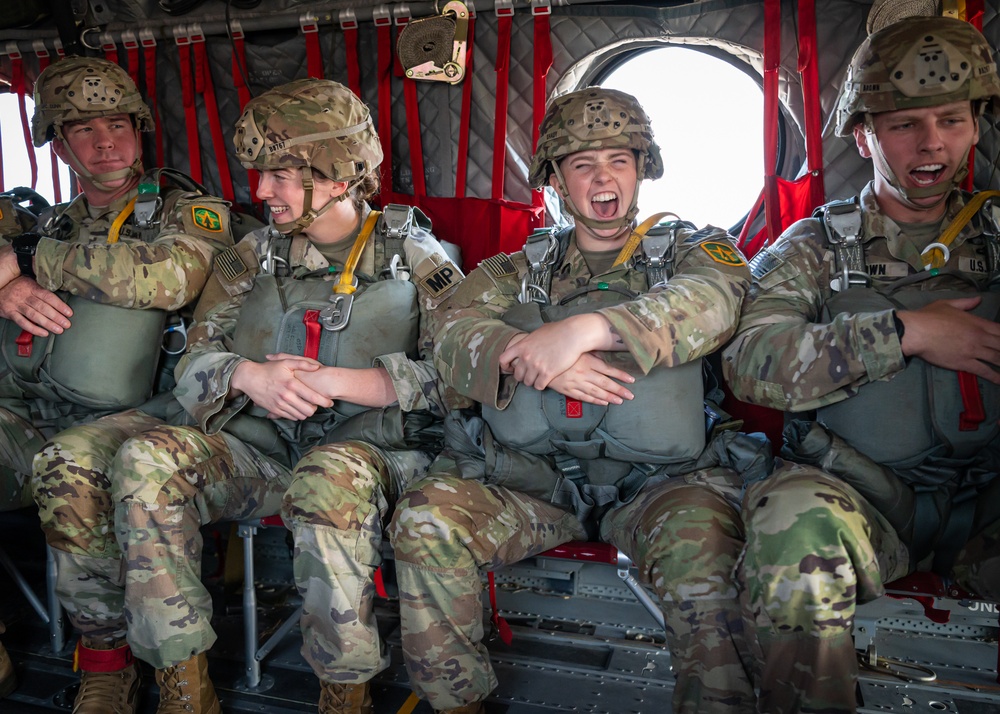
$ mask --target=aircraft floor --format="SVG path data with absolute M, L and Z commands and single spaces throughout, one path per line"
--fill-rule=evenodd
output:
M 496 573 L 498 603 L 515 636 L 509 646 L 494 638 L 488 645 L 500 685 L 488 701 L 490 714 L 540 714 L 558 711 L 618 714 L 660 714 L 668 710 L 674 683 L 662 632 L 618 579 L 614 568 L 562 560 L 534 559 Z M 859 608 L 857 642 L 873 642 L 878 655 L 932 669 L 938 678 L 933 682 L 908 681 L 881 673 L 861 673 L 862 713 L 955 714 L 1000 714 L 1000 686 L 997 682 L 997 611 L 994 605 L 935 600 L 935 606 L 949 610 L 949 623 L 930 623 L 916 601 L 884 598 Z M 263 661 L 263 683 L 254 691 L 247 691 L 243 661 L 242 607 L 237 572 L 223 566 L 223 553 L 238 561 L 239 541 L 225 528 L 206 532 L 205 577 L 213 596 L 218 641 L 210 652 L 210 671 L 226 713 L 286 714 L 316 711 L 320 685 L 299 653 L 300 632 L 294 627 Z M 0 618 L 8 625 L 3 640 L 17 666 L 21 686 L 0 705 L 0 714 L 70 711 L 77 678 L 70 665 L 76 636 L 67 625 L 67 646 L 53 655 L 48 640 L 48 629 L 15 586 L 0 586 Z M 289 584 L 288 542 L 284 530 L 260 529 L 255 547 L 261 640 L 300 604 L 297 593 Z M 428 703 L 412 700 L 402 660 L 392 578 L 387 576 L 390 599 L 378 601 L 378 618 L 392 663 L 372 684 L 376 714 L 431 714 Z M 41 538 L 15 537 L 16 533 L 38 533 L 33 516 L 21 512 L 0 520 L 0 543 L 43 600 L 45 553 Z M 155 713 L 157 693 L 152 670 L 144 665 L 142 714 Z

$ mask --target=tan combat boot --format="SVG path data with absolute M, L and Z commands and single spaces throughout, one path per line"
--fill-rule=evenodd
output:
M 156 714 L 221 714 L 221 706 L 208 674 L 207 657 L 205 653 L 200 653 L 181 663 L 156 672 L 155 677 L 160 689 L 160 698 Z
M 1 642 L 0 644 L 0 698 L 4 698 L 8 695 L 16 688 L 17 682 L 12 660 Z
M 321 681 L 321 691 L 319 703 L 319 714 L 373 714 L 374 709 L 368 681 L 362 684 L 346 684 Z
M 436 714 L 486 714 L 485 706 L 483 701 L 478 701 L 456 708 L 445 710 L 441 710 Z
M 134 714 L 136 710 L 140 680 L 139 668 L 128 645 L 121 642 L 108 643 L 83 637 L 78 644 L 75 656 L 75 665 L 81 672 L 81 681 L 71 714 Z

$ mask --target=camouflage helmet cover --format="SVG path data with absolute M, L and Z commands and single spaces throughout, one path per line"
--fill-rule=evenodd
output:
M 381 146 L 367 106 L 346 87 L 332 80 L 300 79 L 274 88 L 248 102 L 236 125 L 234 140 L 237 156 L 245 167 L 261 170 L 291 167 L 309 167 L 336 181 L 349 181 L 360 178 L 379 166 L 383 157 Z
M 552 170 L 552 162 L 579 151 L 618 148 L 630 148 L 645 156 L 643 175 L 638 178 L 659 178 L 663 173 L 663 162 L 648 117 L 636 98 L 626 93 L 602 87 L 590 87 L 563 95 L 552 100 L 540 125 L 538 144 L 531 163 L 528 180 L 531 187 L 540 188 L 545 185 Z
M 61 137 L 61 128 L 64 123 L 120 114 L 133 114 L 138 130 L 151 131 L 155 128 L 151 113 L 130 76 L 117 64 L 103 59 L 80 57 L 69 57 L 52 64 L 39 75 L 34 85 L 35 110 L 32 120 L 32 136 L 34 145 L 40 147 L 54 138 Z
M 850 136 L 854 126 L 864 115 L 903 109 L 937 106 L 963 100 L 985 100 L 987 110 L 995 114 L 1000 107 L 1000 82 L 988 42 L 978 30 L 967 22 L 949 17 L 908 17 L 879 30 L 868 37 L 854 53 L 838 103 L 836 131 L 839 136 Z

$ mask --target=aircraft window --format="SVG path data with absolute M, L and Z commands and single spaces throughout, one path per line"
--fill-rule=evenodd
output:
M 728 229 L 741 221 L 758 197 L 763 181 L 763 94 L 760 85 L 747 73 L 731 62 L 702 51 L 673 46 L 640 52 L 620 63 L 599 84 L 626 92 L 637 97 L 651 118 L 655 137 L 663 155 L 665 171 L 661 179 L 644 182 L 640 200 L 640 219 L 659 211 L 670 211 L 700 227 L 708 223 Z
M 22 131 L 17 98 L 16 94 L 5 93 L 0 95 L 0 136 L 2 140 L 3 166 L 3 181 L 6 191 L 19 186 L 31 187 L 31 171 Z M 52 179 L 50 153 L 47 145 L 41 148 L 34 148 L 38 172 L 36 191 L 50 202 L 54 202 L 54 191 Z M 70 173 L 64 163 L 58 161 L 63 201 L 68 200 L 70 193 Z M 29 122 L 34 110 L 32 100 L 29 96 L 26 100 Z

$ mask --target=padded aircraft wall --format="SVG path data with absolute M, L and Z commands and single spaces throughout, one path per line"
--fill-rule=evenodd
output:
M 547 83 L 548 96 L 599 80 L 603 70 L 630 50 L 667 43 L 704 44 L 719 48 L 760 72 L 763 35 L 763 2 L 756 0 L 709 0 L 687 3 L 665 2 L 656 7 L 617 2 L 569 4 L 562 0 L 552 8 L 551 21 L 554 61 Z M 359 21 L 359 57 L 363 98 L 378 118 L 377 47 L 373 13 L 427 16 L 435 11 L 432 3 L 380 3 L 357 0 L 305 3 L 292 0 L 266 0 L 253 10 L 230 8 L 231 16 L 240 20 L 246 35 L 250 85 L 253 92 L 306 75 L 306 45 L 299 28 L 299 16 L 308 11 L 318 16 L 325 76 L 347 83 L 347 67 L 339 12 L 351 9 Z M 187 14 L 175 17 L 166 15 L 153 0 L 90 0 L 87 22 L 97 28 L 87 33 L 87 42 L 97 45 L 99 32 L 107 32 L 119 42 L 123 30 L 149 29 L 158 40 L 158 93 L 162 126 L 169 137 L 166 163 L 184 171 L 189 168 L 174 27 L 198 21 L 205 33 L 228 152 L 239 103 L 232 79 L 232 47 L 225 33 L 226 2 L 208 0 Z M 849 142 L 833 136 L 829 120 L 845 67 L 863 34 L 870 3 L 856 0 L 817 0 L 819 73 L 825 130 L 826 191 L 830 199 L 853 195 L 872 172 Z M 498 21 L 492 0 L 470 0 L 476 11 L 472 89 L 467 196 L 490 197 Z M 525 182 L 531 150 L 533 19 L 529 0 L 515 0 L 511 48 L 505 198 L 530 202 Z M 428 195 L 454 196 L 462 86 L 421 82 L 417 89 Z M 796 2 L 783 2 L 781 97 L 787 126 L 782 175 L 791 179 L 803 164 L 802 102 L 796 69 Z M 412 192 L 402 80 L 396 76 L 392 81 L 393 180 L 396 191 Z M 24 54 L 29 79 L 38 72 L 31 41 L 45 38 L 50 48 L 57 33 L 51 19 L 32 28 L 0 30 L 0 77 L 10 77 L 9 43 L 14 41 Z M 744 110 L 707 86 L 701 96 L 677 98 L 676 111 L 731 113 L 735 123 Z M 987 117 L 977 163 L 977 186 L 1000 185 L 990 171 L 998 147 L 997 119 Z M 207 119 L 199 99 L 200 132 L 205 179 L 211 189 L 218 189 Z M 995 3 L 987 2 L 984 31 L 995 47 L 1000 46 L 1000 23 Z M 230 165 L 240 202 L 249 200 L 244 170 L 230 157 Z M 658 136 L 660 143 L 688 140 L 684 137 Z M 10 131 L 15 118 L 6 117 L 2 129 Z M 87 0 L 70 2 L 77 10 L 87 7 Z

